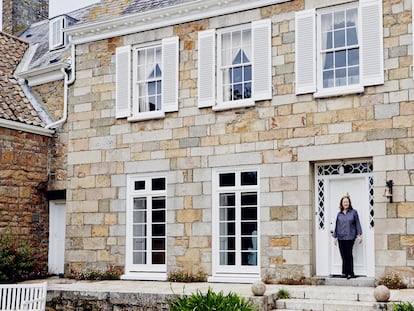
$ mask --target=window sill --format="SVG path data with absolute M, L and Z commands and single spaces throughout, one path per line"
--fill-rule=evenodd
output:
M 165 112 L 161 111 L 149 111 L 151 112 L 146 112 L 140 113 L 136 115 L 129 117 L 128 116 L 128 121 L 133 122 L 144 121 L 154 119 L 160 119 L 165 117 Z
M 251 99 L 247 99 L 249 100 L 243 100 L 235 101 L 223 102 L 212 107 L 213 111 L 220 111 L 234 109 L 238 108 L 251 107 L 255 105 L 255 102 Z
M 342 96 L 352 94 L 363 93 L 364 91 L 364 87 L 360 85 L 356 85 L 354 86 L 340 88 L 322 89 L 313 94 L 315 99 L 316 98 L 324 98 L 329 97 Z

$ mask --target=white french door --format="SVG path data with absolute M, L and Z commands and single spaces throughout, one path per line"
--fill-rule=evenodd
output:
M 65 201 L 49 201 L 49 239 L 48 262 L 48 272 L 51 274 L 63 274 L 64 272 L 65 239 L 66 221 L 66 206 Z

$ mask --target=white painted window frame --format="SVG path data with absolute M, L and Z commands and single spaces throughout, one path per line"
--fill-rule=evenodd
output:
M 171 112 L 178 111 L 179 55 L 179 39 L 177 35 L 173 37 L 165 38 L 159 41 L 140 45 L 135 45 L 132 47 L 129 45 L 119 47 L 116 49 L 115 58 L 116 68 L 115 72 L 116 88 L 115 113 L 115 118 L 127 118 L 130 122 L 164 118 L 166 112 Z M 135 48 L 138 47 L 150 46 L 160 44 L 162 49 L 162 59 L 161 63 L 162 81 L 168 81 L 168 83 L 162 83 L 162 109 L 157 111 L 139 112 L 137 98 L 137 93 L 132 88 L 135 86 L 137 73 L 134 58 Z
M 260 279 L 260 260 L 261 256 L 260 247 L 261 241 L 260 237 L 261 233 L 260 226 L 260 170 L 256 167 L 247 167 L 225 168 L 212 169 L 212 276 L 208 278 L 210 282 L 249 283 L 254 281 Z M 255 266 L 240 265 L 230 266 L 224 266 L 219 264 L 219 249 L 220 245 L 219 236 L 219 194 L 225 192 L 231 192 L 242 193 L 240 192 L 252 191 L 257 192 L 257 265 Z M 236 187 L 219 187 L 219 174 L 223 173 L 236 173 Z M 257 172 L 257 185 L 240 186 L 240 174 L 243 172 L 248 172 L 253 171 Z M 240 213 L 236 216 L 237 224 L 240 224 Z M 240 256 L 241 245 L 239 250 L 237 248 L 238 256 Z M 236 235 L 236 239 L 240 239 L 240 235 Z M 238 205 L 239 212 L 240 212 L 240 205 Z
M 267 100 L 272 100 L 272 33 L 272 24 L 271 19 L 263 19 L 240 25 L 218 29 L 211 29 L 198 32 L 198 108 L 211 107 L 215 111 L 254 106 L 256 101 Z M 253 32 L 251 36 L 252 90 L 252 98 L 244 99 L 223 102 L 221 68 L 221 35 L 226 32 L 248 28 Z
M 127 187 L 126 210 L 126 220 L 125 263 L 125 273 L 121 279 L 161 280 L 167 280 L 167 243 L 168 239 L 167 232 L 167 217 L 168 213 L 167 208 L 168 199 L 167 194 L 167 176 L 160 174 L 133 174 L 127 176 Z M 132 252 L 133 220 L 133 206 L 135 197 L 145 197 L 149 199 L 156 196 L 165 196 L 166 203 L 165 222 L 166 229 L 165 230 L 165 264 L 133 264 L 132 259 Z M 149 188 L 142 190 L 135 190 L 134 185 L 136 181 L 145 181 L 146 185 L 151 185 L 151 180 L 155 178 L 165 178 L 165 190 L 153 190 Z M 147 210 L 147 214 L 151 212 L 151 210 Z M 152 239 L 148 236 L 148 240 Z

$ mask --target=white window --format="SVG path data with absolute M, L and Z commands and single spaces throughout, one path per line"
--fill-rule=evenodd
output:
M 161 273 L 161 279 L 165 279 L 166 267 L 166 200 L 167 202 L 166 177 L 149 177 L 129 176 L 128 179 L 127 191 L 128 195 L 127 202 L 126 227 L 126 271 L 127 275 L 132 275 L 136 274 L 137 278 L 146 276 L 150 279 L 160 279 L 156 275 Z
M 216 110 L 221 110 L 255 105 L 255 101 L 272 99 L 271 66 L 271 20 L 262 20 L 245 25 L 217 30 L 208 30 L 199 32 L 198 76 L 198 107 L 212 107 Z
M 382 6 L 382 2 L 378 0 L 360 0 L 359 4 L 352 4 L 340 6 L 336 6 L 318 10 L 307 10 L 296 13 L 296 94 L 313 93 L 315 97 L 324 97 L 363 92 L 364 86 L 381 84 L 384 82 L 383 69 Z
M 65 39 L 63 30 L 65 26 L 66 21 L 64 16 L 59 16 L 49 21 L 49 49 L 51 50 L 59 48 L 64 47 L 65 43 Z
M 126 117 L 131 121 L 135 121 L 161 118 L 165 116 L 165 112 L 178 111 L 178 37 L 174 37 L 162 40 L 159 44 L 143 46 L 125 46 L 116 49 L 116 118 L 122 118 Z
M 259 251 L 259 180 L 258 171 L 253 169 L 241 169 L 243 170 L 217 171 L 213 173 L 213 268 L 213 275 L 212 280 L 233 281 L 253 280 L 260 276 L 259 265 L 260 260 Z

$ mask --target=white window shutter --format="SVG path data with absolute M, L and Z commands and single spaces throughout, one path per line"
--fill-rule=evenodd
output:
M 215 40 L 215 31 L 213 28 L 212 30 L 200 31 L 198 34 L 198 108 L 207 107 L 212 107 L 215 103 L 215 83 L 216 85 L 215 74 L 216 67 L 215 58 L 215 51 L 216 47 Z
M 179 52 L 179 40 L 178 35 L 174 37 L 168 38 L 162 40 L 162 110 L 166 112 L 178 111 L 178 92 Z
M 361 38 L 360 42 L 361 46 L 360 59 L 361 57 L 361 84 L 365 86 L 368 85 L 376 85 L 384 83 L 383 44 L 382 6 L 382 0 L 360 0 L 360 19 L 359 21 Z
M 131 46 L 124 46 L 116 49 L 116 118 L 122 118 L 130 116 L 131 98 Z
M 295 13 L 295 64 L 296 86 L 296 94 L 314 93 L 316 90 L 316 16 L 314 9 L 299 11 Z
M 271 41 L 272 37 L 271 28 L 271 20 L 269 19 L 257 21 L 252 22 L 252 39 L 253 61 L 252 71 L 253 81 L 253 98 L 255 101 L 260 100 L 272 99 L 272 68 Z
M 61 47 L 66 43 L 64 41 L 63 30 L 65 26 L 65 18 L 62 16 L 60 16 L 50 20 L 49 25 L 49 48 L 50 50 Z

